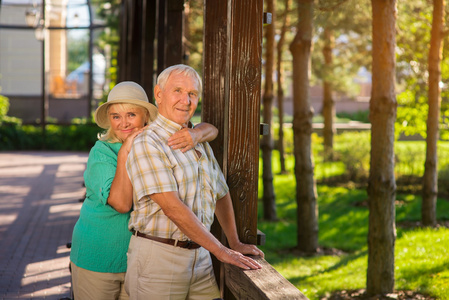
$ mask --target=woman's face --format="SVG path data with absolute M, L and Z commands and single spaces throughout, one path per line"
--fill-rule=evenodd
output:
M 111 129 L 114 133 L 116 137 L 123 141 L 133 132 L 144 127 L 147 119 L 146 114 L 146 110 L 137 106 L 124 108 L 124 106 L 120 104 L 111 104 L 108 109 L 108 116 L 111 127 Z

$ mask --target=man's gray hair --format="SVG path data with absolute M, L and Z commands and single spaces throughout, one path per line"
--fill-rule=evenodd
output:
M 198 81 L 199 89 L 199 95 L 203 94 L 202 93 L 202 82 L 201 78 L 197 72 L 196 70 L 189 66 L 182 64 L 178 64 L 169 67 L 164 70 L 158 75 L 157 79 L 157 83 L 160 87 L 163 90 L 168 80 L 169 76 L 173 73 L 181 74 L 187 76 L 194 78 Z

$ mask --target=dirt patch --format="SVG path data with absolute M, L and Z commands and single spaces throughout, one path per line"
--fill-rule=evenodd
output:
M 352 299 L 375 300 L 392 300 L 390 299 L 399 300 L 435 300 L 435 298 L 415 292 L 411 291 L 395 291 L 395 292 L 383 295 L 368 296 L 365 289 L 359 289 L 357 290 L 348 290 L 338 291 L 324 297 L 321 297 L 320 300 L 343 300 Z

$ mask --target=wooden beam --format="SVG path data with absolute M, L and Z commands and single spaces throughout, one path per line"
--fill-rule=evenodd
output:
M 183 63 L 183 44 L 182 37 L 183 39 L 184 9 L 184 0 L 167 0 L 169 1 L 158 0 L 158 35 L 157 40 L 158 56 L 157 60 L 158 64 L 157 71 L 157 75 L 166 68 L 173 65 Z
M 256 260 L 263 266 L 262 269 L 256 270 L 244 270 L 232 265 L 225 264 L 225 280 L 228 288 L 232 293 L 236 299 L 273 300 L 284 300 L 289 299 L 304 300 L 308 299 L 305 295 L 300 292 L 297 288 L 283 277 L 267 262 L 263 258 L 257 257 L 252 257 Z
M 131 0 L 122 1 L 121 19 L 120 36 L 119 63 L 118 82 L 126 80 L 131 80 L 141 84 L 141 78 L 142 56 L 141 48 L 142 42 L 142 5 L 141 1 Z
M 166 67 L 181 63 L 183 62 L 184 46 L 183 40 L 184 12 L 184 0 L 169 0 L 167 3 L 167 12 L 166 45 Z
M 225 124 L 227 119 L 225 93 L 226 63 L 227 59 L 226 55 L 227 45 L 227 1 L 217 0 L 204 0 L 204 25 L 205 23 L 203 38 L 204 43 L 203 74 L 202 120 L 216 126 L 219 132 L 217 138 L 210 143 L 216 158 L 224 174 L 226 175 L 226 164 L 224 159 L 225 137 L 229 136 Z M 221 263 L 212 255 L 215 276 L 221 289 L 224 289 L 224 271 L 221 267 Z M 220 240 L 225 243 L 221 228 L 216 220 L 212 225 L 211 232 Z
M 225 111 L 227 115 L 226 130 L 228 134 L 226 141 L 225 152 L 228 185 L 230 189 L 236 215 L 237 227 L 241 241 L 253 244 L 257 244 L 257 204 L 258 196 L 259 136 L 260 110 L 262 58 L 262 36 L 263 0 L 253 0 L 241 1 L 233 0 L 228 2 L 228 21 L 226 61 L 225 96 L 227 107 Z
M 152 102 L 153 98 L 154 77 L 155 71 L 154 61 L 155 55 L 155 51 L 154 44 L 155 46 L 156 28 L 156 14 L 157 0 L 143 0 L 143 9 L 142 9 L 144 16 L 142 22 L 142 35 L 143 39 L 141 47 L 142 55 L 142 60 L 141 65 L 143 66 L 141 70 L 141 84 L 147 94 L 150 101 Z
M 157 9 L 158 10 L 157 17 L 157 75 L 161 73 L 166 67 L 165 61 L 166 51 L 166 43 L 165 39 L 166 35 L 166 27 L 167 11 L 166 7 L 167 5 L 165 0 L 158 0 Z

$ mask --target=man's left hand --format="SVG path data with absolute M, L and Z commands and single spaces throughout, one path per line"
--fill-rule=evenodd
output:
M 233 244 L 232 249 L 243 254 L 246 254 L 251 255 L 264 257 L 264 253 L 254 245 L 249 244 L 245 244 L 240 242 L 236 245 L 234 245 Z

